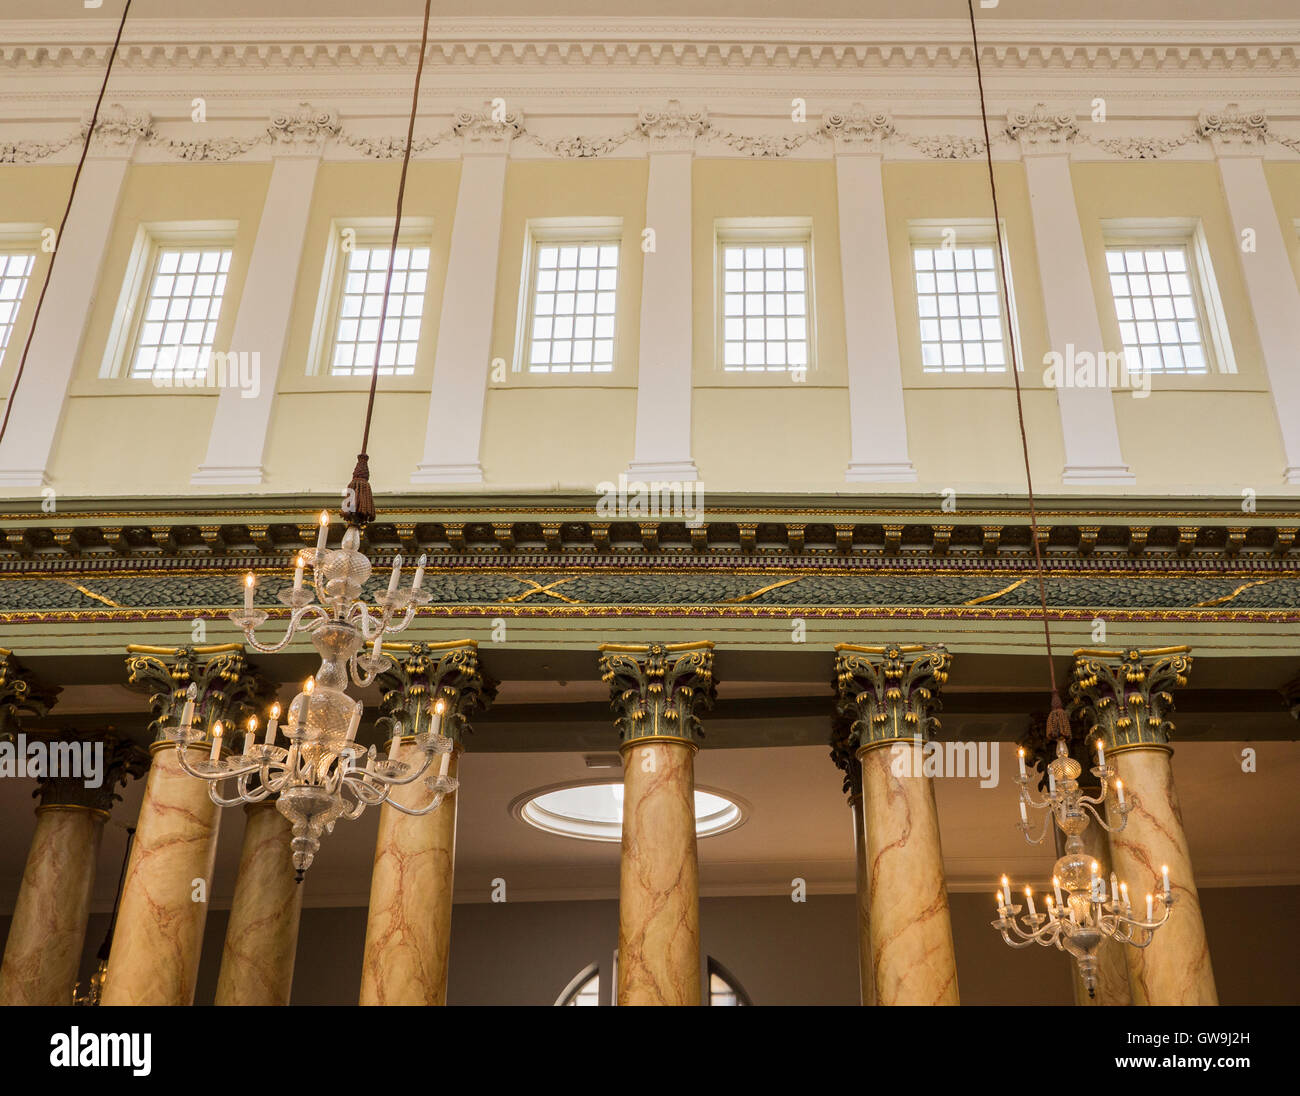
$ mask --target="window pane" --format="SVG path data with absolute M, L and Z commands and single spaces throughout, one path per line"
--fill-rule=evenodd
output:
M 4 352 L 16 321 L 18 311 L 34 265 L 35 253 L 18 253 L 14 254 L 0 254 L 0 352 Z
M 954 247 L 934 248 L 917 246 L 912 249 L 922 344 L 922 365 L 925 372 L 1000 372 L 1004 370 L 1002 306 L 994 260 L 995 250 L 989 247 Z
M 525 354 L 530 372 L 547 373 L 610 372 L 613 368 L 613 332 L 618 273 L 619 244 L 606 242 L 588 241 L 557 246 L 544 244 L 536 247 L 529 321 L 529 344 Z M 554 316 L 553 326 L 544 320 Z
M 143 379 L 168 378 L 183 380 L 201 375 L 212 347 L 226 281 L 220 272 L 228 269 L 231 252 L 227 248 L 162 248 L 157 253 L 154 272 L 146 297 L 140 304 L 143 319 L 131 359 L 129 376 Z
M 1207 368 L 1202 335 L 1190 277 L 1186 245 L 1177 244 L 1155 248 L 1111 247 L 1107 248 L 1107 264 L 1121 337 L 1129 367 L 1164 373 L 1205 373 Z
M 809 358 L 806 321 L 808 306 L 806 287 L 807 245 L 802 243 L 775 243 L 764 246 L 723 246 L 724 292 L 722 300 L 723 348 L 723 369 L 732 372 L 780 372 L 792 368 L 806 368 Z
M 354 246 L 347 254 L 347 271 L 343 279 L 331 366 L 332 375 L 368 375 L 374 366 L 390 253 L 390 248 Z M 400 246 L 392 253 L 393 271 L 382 332 L 383 344 L 379 351 L 379 374 L 384 375 L 409 375 L 414 373 L 420 333 L 430 248 Z M 359 324 L 355 321 L 358 316 L 366 318 Z

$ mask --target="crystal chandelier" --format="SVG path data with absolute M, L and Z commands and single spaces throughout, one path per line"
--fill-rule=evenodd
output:
M 1097 743 L 1098 764 L 1090 770 L 1101 782 L 1096 796 L 1085 796 L 1077 780 L 1082 771 L 1081 763 L 1069 755 L 1065 737 L 1057 737 L 1054 759 L 1047 764 L 1048 795 L 1037 802 L 1030 791 L 1023 747 L 1019 751 L 1019 828 L 1031 844 L 1042 844 L 1053 821 L 1065 836 L 1064 854 L 1055 862 L 1052 881 L 1053 894 L 1046 897 L 1046 913 L 1038 912 L 1030 886 L 1024 890 L 1027 913 L 1021 919 L 1022 905 L 1014 902 L 1008 877 L 1003 875 L 997 897 L 998 919 L 992 922 L 1008 945 L 1019 949 L 1034 943 L 1057 948 L 1073 956 L 1090 997 L 1095 996 L 1098 948 L 1107 939 L 1141 948 L 1149 946 L 1155 931 L 1168 920 L 1174 902 L 1167 865 L 1162 868 L 1163 894 L 1145 896 L 1145 917 L 1135 913 L 1126 884 L 1118 881 L 1113 871 L 1108 881 L 1101 876 L 1098 863 L 1087 854 L 1081 836 L 1092 820 L 1108 832 L 1121 832 L 1137 799 L 1125 795 L 1122 781 L 1115 779 L 1109 811 L 1119 822 L 1111 827 L 1097 808 L 1106 803 L 1114 770 L 1106 765 L 1103 741 Z M 1046 811 L 1041 833 L 1033 839 L 1026 807 Z
M 439 733 L 446 704 L 442 698 L 431 704 L 426 728 L 413 727 L 414 743 L 424 754 L 414 764 L 398 760 L 397 752 L 405 730 L 396 716 L 389 756 L 379 757 L 373 744 L 367 751 L 355 741 L 364 705 L 346 694 L 348 679 L 363 689 L 392 664 L 381 648 L 385 637 L 404 630 L 431 596 L 421 589 L 426 559 L 421 556 L 410 587 L 401 588 L 402 556 L 395 559 L 386 592 L 375 598 L 373 610 L 361 595 L 372 570 L 369 558 L 359 550 L 361 527 L 350 522 L 338 550 L 327 548 L 329 515 L 322 512 L 318 545 L 298 555 L 293 586 L 280 591 L 279 600 L 291 609 L 287 630 L 279 642 L 264 644 L 255 633 L 270 614 L 254 606 L 255 579 L 251 573 L 245 578 L 245 606 L 228 614 L 254 649 L 268 654 L 281 650 L 299 633 L 308 633 L 322 660 L 319 669 L 290 704 L 282 733 L 286 745 L 278 745 L 280 705 L 273 706 L 263 740 L 257 741 L 258 718 L 250 718 L 239 750 L 222 757 L 223 724 L 214 723 L 207 760 L 190 761 L 185 749 L 205 740 L 204 731 L 193 724 L 197 687 L 191 684 L 175 737 L 181 767 L 189 774 L 209 781 L 209 797 L 221 806 L 258 802 L 275 794 L 277 808 L 293 825 L 293 861 L 299 881 L 312 862 L 322 834 L 331 832 L 338 818 L 355 819 L 368 807 L 386 802 L 404 813 L 420 815 L 434 811 L 458 784 L 448 773 L 453 740 Z M 422 779 L 432 798 L 424 806 L 412 809 L 390 798 L 391 790 Z M 225 796 L 218 790 L 227 779 L 235 781 L 235 795 Z M 303 582 L 307 567 L 313 572 L 310 588 Z M 440 766 L 433 772 L 434 757 L 441 757 Z
M 287 745 L 278 745 L 280 706 L 272 708 L 264 739 L 258 743 L 256 717 L 250 718 L 240 751 L 221 757 L 223 726 L 214 723 L 207 760 L 190 761 L 186 749 L 205 737 L 193 724 L 197 687 L 190 687 L 175 738 L 180 765 L 188 773 L 208 781 L 210 798 L 221 806 L 258 802 L 274 794 L 278 811 L 292 823 L 292 854 L 298 882 L 312 863 L 323 833 L 330 833 L 339 818 L 355 819 L 368 807 L 386 802 L 406 814 L 423 815 L 435 811 L 458 784 L 448 773 L 453 741 L 439 733 L 447 702 L 440 699 L 430 705 L 428 725 L 409 728 L 417 750 L 412 762 L 396 757 L 405 732 L 399 716 L 392 717 L 392 745 L 385 759 L 355 743 L 364 705 L 346 694 L 348 679 L 363 689 L 392 665 L 382 651 L 384 637 L 403 631 L 430 597 L 422 588 L 426 557 L 420 557 L 410 588 L 401 589 L 402 556 L 396 556 L 386 592 L 373 599 L 373 610 L 362 595 L 372 570 L 370 559 L 360 551 L 362 528 L 377 516 L 369 480 L 368 449 L 383 343 L 396 323 L 389 306 L 422 75 L 427 54 L 431 0 L 427 0 L 400 177 L 361 446 L 341 512 L 347 526 L 339 549 L 328 548 L 329 515 L 322 512 L 317 545 L 297 557 L 293 585 L 281 591 L 278 598 L 290 611 L 286 634 L 276 643 L 262 644 L 254 633 L 270 614 L 254 606 L 255 575 L 246 575 L 243 608 L 228 614 L 254 649 L 268 654 L 282 650 L 298 633 L 308 633 L 321 658 L 320 668 L 290 704 L 283 736 Z M 423 779 L 432 798 L 419 809 L 392 800 L 391 790 Z M 228 780 L 235 781 L 234 797 L 221 796 L 219 789 Z M 303 583 L 308 566 L 313 576 L 309 587 Z

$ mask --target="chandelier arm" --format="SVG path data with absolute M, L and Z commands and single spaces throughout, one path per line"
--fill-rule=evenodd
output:
M 416 606 L 412 602 L 406 609 L 401 624 L 391 625 L 387 628 L 387 633 L 397 633 L 405 630 L 415 618 L 416 614 Z
M 1053 806 L 1053 800 L 1050 796 L 1036 801 L 1029 790 L 1027 781 L 1022 782 L 1018 781 L 1020 784 L 1020 797 L 1028 806 L 1036 810 L 1041 810 L 1049 808 Z
M 1120 833 L 1126 828 L 1127 813 L 1121 815 L 1121 823 L 1117 826 L 1111 826 L 1105 818 L 1088 801 L 1080 801 L 1083 810 L 1090 814 L 1100 827 L 1108 833 Z
M 430 814 L 439 808 L 445 799 L 445 793 L 435 792 L 430 802 L 422 808 L 407 808 L 389 797 L 388 805 L 404 814 L 412 816 L 422 816 Z
M 373 770 L 367 770 L 369 776 L 390 788 L 412 784 L 427 774 L 432 765 L 434 754 L 426 753 L 424 762 L 411 775 L 398 778 L 390 778 Z

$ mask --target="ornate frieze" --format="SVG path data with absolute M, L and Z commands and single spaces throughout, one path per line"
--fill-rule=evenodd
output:
M 502 107 L 490 106 L 481 110 L 463 110 L 456 113 L 452 127 L 453 133 L 463 139 L 468 147 L 496 144 L 506 144 L 525 131 L 522 111 Z
M 844 737 L 849 748 L 859 755 L 866 749 L 893 742 L 914 740 L 928 741 L 942 729 L 935 713 L 942 708 L 938 693 L 946 681 L 952 658 L 943 646 L 893 644 L 878 646 L 836 645 L 835 680 L 837 715 L 849 722 Z
M 315 106 L 308 102 L 301 102 L 292 109 L 272 112 L 266 132 L 269 140 L 276 150 L 289 150 L 297 152 L 319 151 L 326 139 L 338 135 L 341 127 L 336 112 L 332 109 Z
M 1166 747 L 1175 726 L 1169 716 L 1174 707 L 1172 688 L 1186 686 L 1192 660 L 1187 646 L 1140 650 L 1082 649 L 1076 652 L 1070 690 L 1070 706 L 1073 717 L 1083 721 L 1090 743 L 1100 736 L 1109 751 L 1138 747 Z
M 478 656 L 477 643 L 471 639 L 444 643 L 426 644 L 422 643 L 389 645 L 384 651 L 394 660 L 392 667 L 378 677 L 378 685 L 382 691 L 377 724 L 383 735 L 390 741 L 398 724 L 406 738 L 428 730 L 432 706 L 441 700 L 444 704 L 440 733 L 463 746 L 465 735 L 471 732 L 470 718 L 490 707 L 496 695 L 496 682 L 483 672 Z
M 275 687 L 247 662 L 242 644 L 170 648 L 132 645 L 127 647 L 128 687 L 151 692 L 149 701 L 152 720 L 148 727 L 155 744 L 169 742 L 168 732 L 178 727 L 186 703 L 188 687 L 192 684 L 198 686 L 193 716 L 196 724 L 208 731 L 219 719 L 229 731 L 241 727 L 251 714 L 265 720 L 265 711 L 274 697 Z
M 694 146 L 695 140 L 705 134 L 709 127 L 708 114 L 704 108 L 687 109 L 677 100 L 669 100 L 665 107 L 643 109 L 638 113 L 637 129 L 641 137 L 648 141 L 653 151 L 690 151 Z
M 129 157 L 138 143 L 150 140 L 154 133 L 153 119 L 149 111 L 115 103 L 101 107 L 97 117 L 91 142 L 91 150 L 96 153 Z M 91 116 L 89 112 L 82 118 L 81 137 L 83 141 L 91 122 Z
M 666 739 L 693 743 L 703 735 L 699 715 L 713 706 L 716 695 L 716 682 L 713 675 L 713 643 L 705 641 L 696 643 L 632 645 L 605 644 L 600 647 L 599 666 L 602 680 L 610 687 L 612 709 L 617 713 L 615 723 L 623 746 L 649 739 Z
M 1269 125 L 1266 112 L 1261 108 L 1245 111 L 1241 110 L 1236 103 L 1230 103 L 1221 110 L 1204 110 L 1197 116 L 1197 135 L 1211 142 L 1217 150 L 1225 146 L 1261 147 L 1270 139 Z
M 1013 140 L 1017 140 L 1023 149 L 1036 148 L 1041 149 L 1051 146 L 1067 146 L 1079 136 L 1079 127 L 1072 112 L 1064 110 L 1056 111 L 1050 110 L 1041 102 L 1029 110 L 1015 110 L 1008 112 L 1004 129 L 1005 134 Z

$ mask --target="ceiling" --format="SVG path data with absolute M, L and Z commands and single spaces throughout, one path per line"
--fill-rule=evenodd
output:
M 706 896 L 784 893 L 795 876 L 805 879 L 812 893 L 850 892 L 855 886 L 851 818 L 825 745 L 753 749 L 702 749 L 697 756 L 697 783 L 738 796 L 749 806 L 749 817 L 738 829 L 700 841 L 701 888 Z M 612 898 L 618 893 L 619 846 L 586 842 L 536 831 L 509 815 L 510 802 L 527 791 L 563 782 L 617 776 L 617 772 L 587 769 L 581 753 L 470 753 L 462 759 L 456 866 L 456 900 L 462 902 L 487 901 L 495 879 L 505 879 L 508 901 Z M 1177 787 L 1199 886 L 1300 885 L 1300 814 L 1293 809 L 1293 791 L 1300 778 L 1300 743 L 1258 742 L 1255 774 L 1241 772 L 1241 743 L 1201 742 L 1180 744 L 1173 758 Z M 1000 744 L 998 786 L 982 790 L 976 778 L 935 780 L 946 870 L 952 889 L 982 891 L 1004 871 L 1020 880 L 1044 883 L 1055 855 L 1049 846 L 1028 846 L 1016 828 L 1013 746 Z M 312 906 L 365 906 L 379 814 L 371 809 L 358 822 L 342 822 L 325 841 L 307 880 L 305 902 Z M 30 780 L 0 780 L 0 915 L 11 913 L 34 826 Z M 95 883 L 94 910 L 111 909 L 125 843 L 124 821 L 137 815 L 144 783 L 131 784 L 105 833 Z M 224 812 L 213 893 L 214 908 L 227 907 L 232 896 L 244 824 L 242 810 Z
M 787 0 L 640 0 L 634 7 L 600 0 L 438 0 L 433 15 L 435 28 L 438 18 L 635 17 L 642 19 L 688 17 L 692 18 L 807 19 L 967 18 L 965 0 L 810 0 L 793 9 Z M 1122 20 L 1237 21 L 1253 19 L 1295 19 L 1295 0 L 1238 0 L 1227 7 L 1219 0 L 1061 0 L 1034 5 L 1032 13 L 1015 0 L 1002 0 L 995 8 L 976 8 L 979 20 L 1024 19 L 1030 13 L 1035 21 L 1084 19 L 1106 21 Z M 360 12 L 367 19 L 422 15 L 420 0 L 370 0 L 361 7 L 353 0 L 185 0 L 135 0 L 130 19 L 227 18 L 297 18 L 316 21 L 356 18 Z M 122 0 L 106 0 L 98 11 L 86 11 L 78 0 L 53 5 L 49 0 L 0 0 L 0 18 L 105 18 L 120 15 Z

